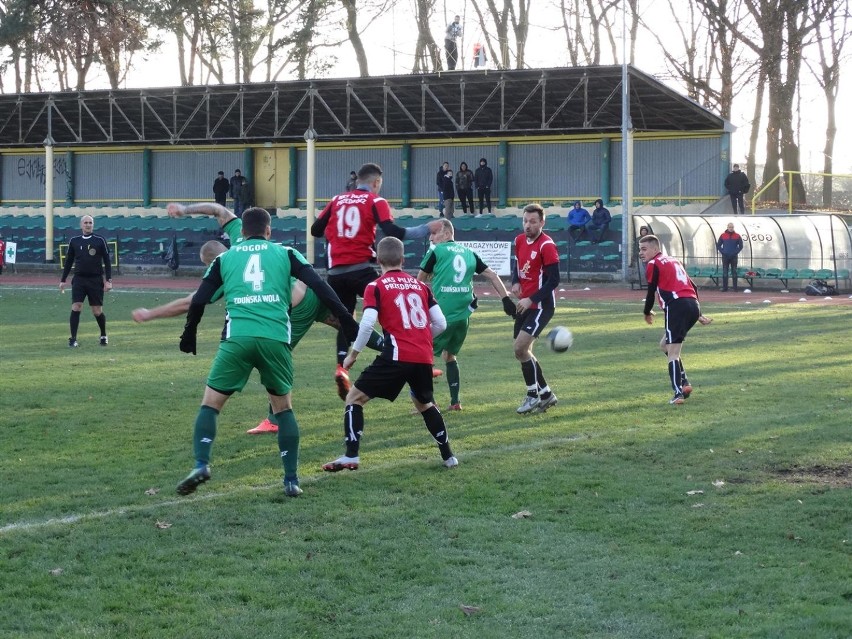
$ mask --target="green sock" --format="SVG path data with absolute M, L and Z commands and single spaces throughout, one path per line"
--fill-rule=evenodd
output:
M 219 411 L 211 407 L 202 405 L 199 409 L 195 422 L 193 438 L 194 450 L 197 465 L 207 465 L 209 462 L 212 445 L 216 435 L 217 425 L 217 419 Z
M 297 480 L 299 439 L 300 439 L 299 428 L 294 414 L 290 408 L 274 415 L 274 418 L 278 425 L 278 443 L 284 470 L 284 480 Z
M 366 345 L 369 348 L 377 351 L 381 351 L 383 347 L 384 339 L 383 335 L 380 334 L 374 330 L 371 334 Z
M 269 404 L 268 405 L 268 413 L 267 418 L 270 422 L 275 423 L 276 423 L 276 421 L 275 417 L 271 403 Z
M 457 361 L 446 362 L 446 375 L 451 397 L 450 404 L 459 404 L 459 395 L 460 377 L 458 363 Z

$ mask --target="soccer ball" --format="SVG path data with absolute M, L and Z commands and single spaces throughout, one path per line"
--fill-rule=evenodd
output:
M 555 352 L 561 353 L 566 351 L 573 345 L 573 334 L 569 329 L 563 326 L 557 326 L 550 331 L 547 336 L 547 339 L 550 349 Z

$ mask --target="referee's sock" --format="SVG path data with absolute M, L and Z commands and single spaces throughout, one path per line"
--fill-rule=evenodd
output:
M 284 470 L 284 476 L 285 480 L 296 480 L 298 468 L 298 457 L 300 438 L 300 431 L 294 413 L 290 408 L 274 414 L 274 419 L 278 426 L 278 441 L 279 449 Z
M 99 327 L 101 336 L 106 336 L 106 320 L 105 315 L 106 314 L 102 313 L 96 316 L 95 318 Z
M 81 311 L 76 311 L 72 310 L 70 314 L 70 318 L 69 322 L 71 335 L 69 336 L 73 339 L 76 340 L 78 330 L 80 321 Z
M 219 411 L 209 406 L 202 405 L 199 409 L 195 422 L 193 438 L 196 467 L 205 466 L 209 464 L 211 453 L 212 444 L 215 439 L 217 428 L 217 419 Z

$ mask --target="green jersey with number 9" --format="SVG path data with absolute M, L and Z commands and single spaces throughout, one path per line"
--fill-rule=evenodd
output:
M 470 306 L 474 296 L 473 276 L 487 270 L 487 266 L 473 250 L 450 241 L 437 244 L 424 256 L 420 269 L 433 275 L 431 286 L 433 294 L 448 322 L 464 320 L 472 314 Z

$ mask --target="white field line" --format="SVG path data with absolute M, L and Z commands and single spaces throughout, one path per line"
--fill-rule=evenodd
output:
M 227 491 L 211 492 L 203 492 L 191 498 L 173 499 L 148 504 L 136 505 L 98 511 L 93 511 L 68 515 L 64 517 L 32 521 L 20 521 L 0 526 L 0 536 L 18 532 L 28 532 L 52 527 L 65 526 L 85 521 L 114 518 L 137 513 L 141 513 L 178 506 L 185 506 L 195 501 L 204 501 L 237 495 L 243 493 L 264 490 L 281 489 L 281 482 L 272 485 L 246 486 Z M 557 446 L 591 438 L 595 436 L 585 433 L 572 436 L 554 438 L 484 450 L 468 451 L 461 457 L 462 465 L 466 459 L 473 458 L 483 454 L 495 454 Z M 366 469 L 360 467 L 358 471 L 341 471 L 341 475 L 347 472 L 369 473 L 378 472 L 405 464 L 421 464 L 422 460 L 413 459 L 406 461 L 396 461 L 370 466 Z M 329 472 L 301 480 L 302 485 L 319 483 L 328 480 Z M 455 469 L 446 472 L 460 472 Z

